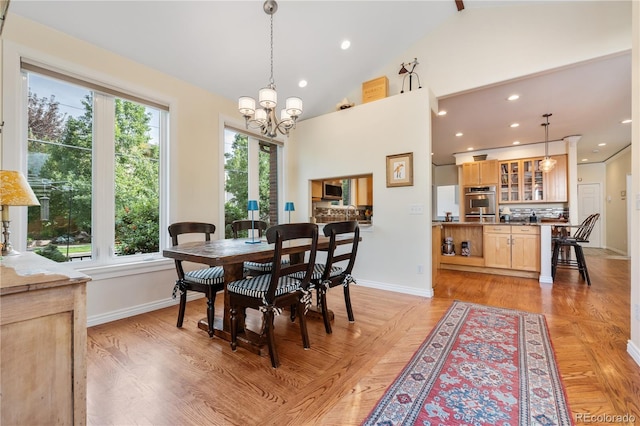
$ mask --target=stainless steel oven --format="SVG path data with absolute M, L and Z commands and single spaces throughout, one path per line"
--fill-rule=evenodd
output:
M 496 186 L 475 186 L 471 187 L 465 187 L 465 217 L 466 221 L 478 221 L 495 222 L 496 216 Z

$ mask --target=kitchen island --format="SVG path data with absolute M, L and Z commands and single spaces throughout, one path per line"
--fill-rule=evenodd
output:
M 540 282 L 550 282 L 551 232 L 552 223 L 530 223 L 526 222 L 496 223 L 492 224 L 475 222 L 440 222 L 433 225 L 440 228 L 441 244 L 448 237 L 452 238 L 455 246 L 455 253 L 451 255 L 443 254 L 442 246 L 432 255 L 437 258 L 440 269 L 447 269 L 496 274 L 539 279 Z M 465 255 L 461 255 L 463 242 L 466 247 Z

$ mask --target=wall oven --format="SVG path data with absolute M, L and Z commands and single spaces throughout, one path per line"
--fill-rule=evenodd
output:
M 464 195 L 465 199 L 465 220 L 469 222 L 479 221 L 488 222 L 496 222 L 496 186 L 474 186 L 472 187 L 465 187 Z

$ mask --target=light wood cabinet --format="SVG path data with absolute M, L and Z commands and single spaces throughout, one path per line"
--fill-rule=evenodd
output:
M 86 425 L 86 282 L 91 278 L 33 253 L 24 253 L 20 255 L 4 257 L 0 266 L 0 293 L 2 309 L 0 313 L 0 337 L 2 344 L 0 350 L 0 390 L 2 407 L 0 423 L 10 425 L 63 424 Z
M 499 162 L 499 203 L 521 203 L 544 202 L 567 202 L 567 164 L 566 155 L 552 156 L 557 162 L 556 167 L 551 171 L 547 173 L 542 172 L 539 167 L 542 157 L 504 161 Z
M 485 160 L 483 161 L 479 161 L 463 163 L 462 167 L 463 181 L 463 186 L 485 185 L 496 184 L 498 183 L 498 160 Z
M 372 177 L 362 177 L 355 180 L 356 186 L 356 205 L 361 206 L 373 206 L 373 192 Z
M 539 226 L 517 226 L 495 225 L 486 225 L 484 228 L 484 258 L 486 267 L 503 268 L 525 271 L 539 272 L 540 268 L 540 249 Z
M 547 201 L 552 202 L 568 202 L 567 171 L 567 155 L 558 155 L 550 157 L 556 160 L 556 164 L 554 168 L 545 175 L 544 184 L 545 184 L 544 193 Z
M 320 181 L 311 181 L 311 185 L 312 199 L 313 201 L 317 201 L 321 200 L 322 196 L 322 182 Z

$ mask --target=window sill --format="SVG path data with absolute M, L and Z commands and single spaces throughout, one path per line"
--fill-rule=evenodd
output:
M 131 262 L 105 265 L 87 265 L 86 267 L 79 265 L 76 269 L 81 272 L 90 276 L 94 281 L 134 275 L 154 272 L 172 269 L 174 268 L 174 261 L 167 258 L 159 257 L 146 260 L 136 260 Z

